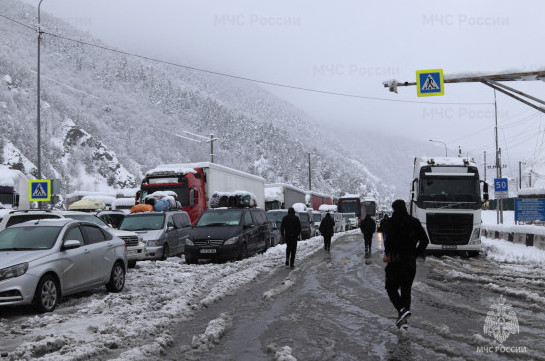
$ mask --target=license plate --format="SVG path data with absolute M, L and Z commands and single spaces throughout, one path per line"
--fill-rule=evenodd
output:
M 200 253 L 216 253 L 216 249 L 200 249 Z
M 447 250 L 455 250 L 457 249 L 457 245 L 444 245 L 443 244 L 442 249 Z

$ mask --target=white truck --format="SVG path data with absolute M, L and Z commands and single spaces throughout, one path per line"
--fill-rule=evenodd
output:
M 257 207 L 265 208 L 264 189 L 265 179 L 261 177 L 214 163 L 202 162 L 203 163 L 169 164 L 160 165 L 146 173 L 136 197 L 137 203 L 143 203 L 146 196 L 158 191 L 174 191 L 177 195 L 177 199 L 181 204 L 183 210 L 189 213 L 193 226 L 202 213 L 210 206 L 209 202 L 213 194 L 217 192 L 234 192 L 241 191 L 248 192 L 254 195 Z
M 477 256 L 481 250 L 480 230 L 481 224 L 481 207 L 483 203 L 480 183 L 483 183 L 483 194 L 484 200 L 488 200 L 488 185 L 480 180 L 478 168 L 474 161 L 467 158 L 455 157 L 415 157 L 414 163 L 413 179 L 411 189 L 410 214 L 420 220 L 430 240 L 427 251 L 454 252 L 461 253 L 468 256 Z
M 299 203 L 305 204 L 305 199 L 306 193 L 305 191 L 288 184 L 280 183 L 273 183 L 269 184 L 265 184 L 265 210 L 282 209 L 286 209 L 293 206 L 294 204 Z
M 12 169 L 5 165 L 0 165 L 0 207 L 6 209 L 30 210 L 29 191 L 29 181 L 28 177 L 18 170 Z

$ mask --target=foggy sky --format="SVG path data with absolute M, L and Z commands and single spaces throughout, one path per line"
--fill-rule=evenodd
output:
M 522 2 L 502 1 L 368 1 L 348 0 L 335 3 L 328 1 L 264 1 L 236 0 L 232 1 L 130 0 L 43 0 L 41 10 L 68 22 L 119 49 L 203 69 L 292 86 L 388 100 L 378 100 L 322 94 L 273 86 L 262 86 L 299 107 L 319 122 L 353 128 L 361 133 L 364 142 L 366 130 L 373 129 L 388 134 L 402 135 L 425 142 L 432 139 L 444 142 L 452 154 L 460 145 L 464 153 L 476 157 L 494 153 L 494 92 L 483 84 L 447 84 L 444 97 L 417 97 L 415 87 L 401 87 L 398 94 L 390 93 L 381 83 L 386 80 L 415 81 L 417 69 L 443 69 L 445 75 L 466 72 L 490 73 L 507 70 L 530 71 L 545 68 L 545 50 L 540 42 L 544 26 L 545 2 L 536 0 Z M 518 161 L 525 161 L 530 168 L 540 158 L 545 117 L 535 110 L 497 93 L 499 145 L 510 168 L 518 171 Z M 509 85 L 543 99 L 545 95 L 545 82 L 516 82 Z M 36 6 L 39 0 L 24 0 Z M 436 143 L 441 152 L 443 144 Z

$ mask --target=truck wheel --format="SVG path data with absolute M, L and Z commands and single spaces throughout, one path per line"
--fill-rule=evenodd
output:
M 468 251 L 467 254 L 468 257 L 478 257 L 479 255 L 479 251 Z
M 52 312 L 58 304 L 60 299 L 60 291 L 56 279 L 51 275 L 45 275 L 39 282 L 35 292 L 34 299 L 34 306 L 38 313 Z
M 167 259 L 169 254 L 169 247 L 168 243 L 165 243 L 163 246 L 163 254 L 161 258 L 162 261 L 163 259 L 163 261 Z
M 192 257 L 186 256 L 185 257 L 186 264 L 190 265 L 191 264 L 197 264 L 197 259 Z
M 106 285 L 106 287 L 109 292 L 118 293 L 122 291 L 124 287 L 125 279 L 125 270 L 121 262 L 116 262 L 113 267 L 111 273 L 109 282 Z

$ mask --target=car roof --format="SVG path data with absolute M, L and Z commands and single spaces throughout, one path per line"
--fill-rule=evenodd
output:
M 64 226 L 70 223 L 79 223 L 94 224 L 90 222 L 84 222 L 68 218 L 47 218 L 45 219 L 35 219 L 15 224 L 8 228 L 23 227 L 34 226 L 38 225 L 43 226 Z

